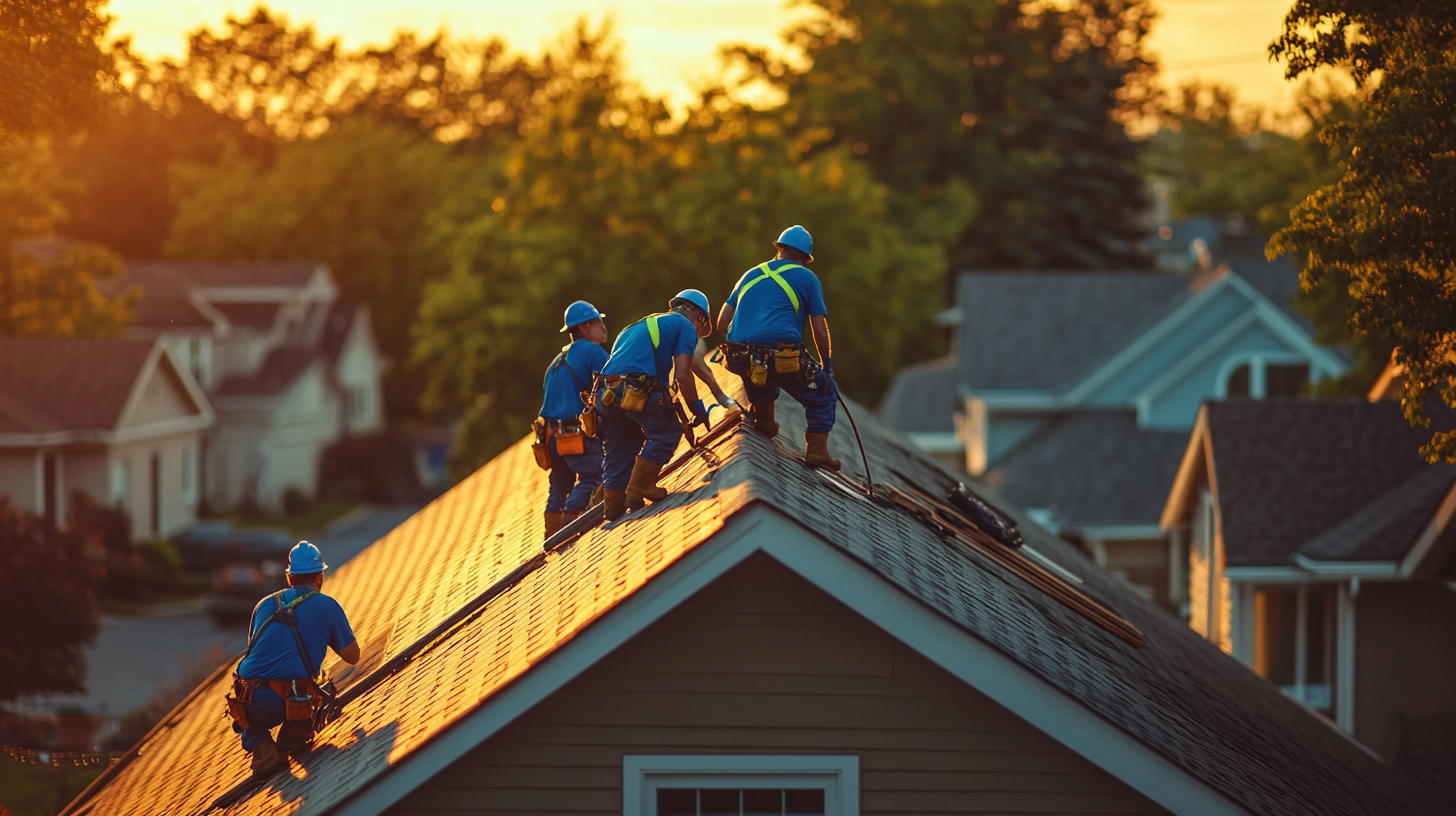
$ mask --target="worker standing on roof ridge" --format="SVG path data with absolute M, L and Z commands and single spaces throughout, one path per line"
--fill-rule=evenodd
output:
M 566 308 L 562 332 L 570 332 L 572 338 L 547 368 L 543 383 L 544 397 L 539 417 L 535 425 L 538 443 L 545 445 L 550 458 L 549 488 L 545 511 L 545 535 L 549 538 L 586 509 L 592 494 L 602 481 L 603 450 L 600 438 L 583 432 L 581 416 L 587 408 L 584 398 L 590 394 L 594 379 L 607 361 L 608 355 L 601 345 L 609 338 L 603 315 L 588 301 L 578 300 Z
M 289 587 L 261 600 L 251 615 L 247 652 L 234 672 L 232 693 L 227 699 L 227 714 L 234 719 L 233 730 L 241 734 L 241 747 L 251 754 L 253 779 L 260 780 L 288 766 L 285 755 L 299 755 L 312 745 L 314 712 L 322 701 L 315 680 L 321 669 L 326 648 L 331 649 L 348 664 L 357 664 L 361 652 L 345 613 L 337 601 L 321 592 L 326 565 L 317 546 L 302 540 L 290 551 L 287 575 Z M 270 729 L 281 725 L 276 743 Z
M 804 227 L 796 224 L 784 230 L 775 242 L 776 258 L 752 268 L 740 278 L 720 311 L 716 327 L 727 338 L 724 346 L 727 369 L 741 377 L 751 406 L 749 415 L 755 428 L 770 438 L 778 435 L 775 408 L 780 389 L 786 392 L 804 407 L 807 419 L 805 460 L 811 465 L 838 470 L 841 463 L 828 453 L 828 437 L 836 418 L 836 386 L 832 378 L 832 349 L 821 282 L 806 265 L 814 261 L 812 237 Z M 817 362 L 807 354 L 803 342 L 804 324 L 809 323 L 819 358 Z
M 708 410 L 698 395 L 694 375 L 697 340 L 710 334 L 712 326 L 708 298 L 700 291 L 688 288 L 670 300 L 668 312 L 650 315 L 624 328 L 616 339 L 609 359 L 602 371 L 602 382 L 596 396 L 604 454 L 604 514 L 607 521 L 618 519 L 626 510 L 643 508 L 645 500 L 659 501 L 668 494 L 655 484 L 662 467 L 669 461 L 685 431 L 674 409 L 673 382 L 692 412 L 698 425 L 708 422 Z

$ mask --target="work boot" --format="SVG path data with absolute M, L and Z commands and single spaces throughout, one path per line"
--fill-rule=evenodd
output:
M 605 488 L 603 497 L 604 513 L 604 521 L 609 522 L 614 521 L 625 514 L 625 489 L 619 489 Z
M 593 491 L 588 501 L 588 507 L 603 502 L 605 489 L 604 486 L 599 484 Z
M 251 767 L 253 780 L 262 780 L 287 767 L 287 761 L 271 738 L 266 738 L 254 746 L 251 752 Z
M 838 471 L 841 467 L 841 462 L 830 455 L 827 447 L 828 433 L 805 432 L 806 451 L 805 458 L 806 462 L 812 466 Z
M 775 437 L 778 433 L 779 427 L 775 419 L 775 412 L 776 402 L 762 403 L 752 403 L 752 420 L 754 428 L 769 438 Z
M 636 460 L 625 495 L 626 506 L 628 510 L 642 509 L 645 505 L 644 500 L 659 501 L 667 497 L 667 490 L 657 486 L 656 482 L 663 465 L 651 462 L 639 456 Z
M 549 538 L 561 529 L 564 523 L 564 514 L 560 512 L 546 511 L 544 515 L 545 525 L 545 537 Z
M 569 511 L 564 511 L 561 515 L 561 527 L 564 527 L 569 524 L 581 515 L 580 511 Z

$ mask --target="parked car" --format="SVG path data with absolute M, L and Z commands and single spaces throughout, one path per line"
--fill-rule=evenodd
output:
M 214 571 L 211 586 L 205 598 L 205 605 L 209 614 L 218 625 L 225 626 L 248 623 L 250 615 L 259 600 L 287 586 L 283 563 L 276 560 L 264 560 L 260 562 L 238 562 L 228 564 Z
M 246 562 L 260 563 L 266 560 L 285 560 L 295 540 L 286 530 L 270 528 L 238 528 L 225 521 L 208 521 L 198 523 L 172 538 L 183 568 L 193 572 L 211 572 L 231 563 Z

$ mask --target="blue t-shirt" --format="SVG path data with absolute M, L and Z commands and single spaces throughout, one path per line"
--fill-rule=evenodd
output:
M 697 331 L 692 321 L 679 313 L 656 314 L 659 333 L 659 344 L 654 350 L 646 318 L 623 329 L 615 340 L 610 357 L 601 372 L 607 375 L 647 374 L 667 383 L 671 376 L 674 355 L 695 353 L 697 341 Z
M 799 302 L 797 313 L 785 289 L 758 267 L 747 271 L 739 280 L 726 302 L 736 309 L 726 338 L 729 342 L 771 345 L 782 343 L 802 344 L 803 328 L 806 317 L 826 314 L 821 283 L 811 270 L 788 260 L 781 259 L 768 262 L 768 268 L 778 273 L 794 292 Z
M 607 352 L 598 345 L 584 338 L 577 338 L 566 350 L 565 358 L 559 366 L 555 359 L 547 369 L 544 380 L 544 398 L 539 416 L 549 420 L 564 420 L 573 419 L 582 413 L 585 407 L 580 397 L 580 392 L 590 390 L 594 374 L 601 371 L 608 358 Z
M 318 593 L 294 607 L 299 627 L 311 664 L 306 671 L 300 659 L 294 637 L 289 627 L 280 622 L 269 623 L 248 655 L 239 665 L 238 674 L 245 679 L 268 679 L 287 680 L 316 676 L 320 670 L 327 646 L 339 652 L 355 642 L 355 637 L 342 607 L 331 597 Z M 276 609 L 271 595 L 263 600 L 254 608 L 250 632 L 257 632 Z M 286 605 L 300 594 L 300 588 L 291 587 L 283 591 L 281 602 Z

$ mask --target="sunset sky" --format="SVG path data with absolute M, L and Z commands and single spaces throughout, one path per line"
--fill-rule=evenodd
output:
M 293 22 L 310 22 L 325 36 L 339 36 L 346 47 L 386 43 L 397 28 L 412 28 L 429 34 L 441 26 L 457 37 L 502 36 L 517 50 L 535 54 L 583 15 L 596 25 L 610 12 L 615 20 L 630 75 L 650 91 L 667 95 L 678 103 L 689 101 L 694 78 L 711 72 L 719 44 L 737 42 L 777 46 L 780 32 L 808 9 L 775 0 L 475 0 L 270 0 L 269 7 L 287 14 Z M 1268 63 L 1261 54 L 1276 34 L 1291 0 L 1157 0 L 1160 16 L 1150 43 L 1161 58 L 1166 82 L 1173 84 L 1197 77 L 1234 86 L 1244 101 L 1279 107 L 1291 99 L 1293 88 L 1282 79 L 1281 67 Z M 136 49 L 148 56 L 181 55 L 187 32 L 201 25 L 218 25 L 228 13 L 244 15 L 257 3 L 253 0 L 112 0 L 113 33 L 132 35 Z

